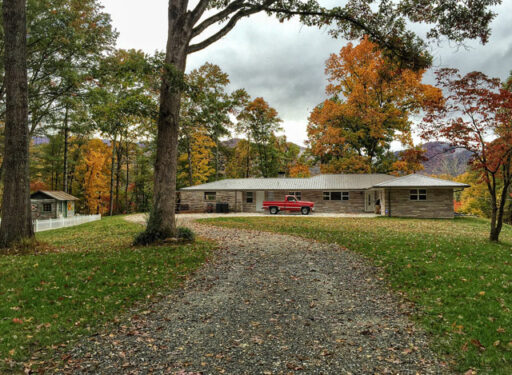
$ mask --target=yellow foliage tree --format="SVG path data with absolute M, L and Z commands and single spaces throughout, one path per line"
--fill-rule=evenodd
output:
M 192 186 L 202 184 L 208 182 L 209 178 L 215 173 L 215 169 L 212 165 L 212 161 L 214 156 L 212 152 L 216 144 L 212 138 L 208 134 L 208 130 L 202 126 L 195 128 L 189 132 L 187 148 L 187 152 L 180 155 L 178 161 L 181 166 L 185 165 L 187 168 L 180 168 L 181 170 L 178 176 L 179 179 L 186 181 Z
M 109 191 L 110 169 L 110 160 L 112 152 L 111 148 L 98 139 L 94 139 L 89 141 L 82 151 L 82 156 L 76 170 L 78 178 L 77 187 L 83 197 L 84 203 L 84 207 L 89 214 L 103 214 L 109 211 Z

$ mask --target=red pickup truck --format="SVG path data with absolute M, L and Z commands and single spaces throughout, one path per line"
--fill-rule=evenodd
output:
M 286 195 L 284 201 L 263 201 L 263 209 L 269 209 L 270 214 L 277 214 L 281 211 L 301 212 L 303 216 L 304 215 L 309 215 L 310 211 L 314 211 L 314 202 L 303 201 L 297 200 L 296 196 L 290 195 Z

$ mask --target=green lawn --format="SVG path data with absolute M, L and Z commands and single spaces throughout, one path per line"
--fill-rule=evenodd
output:
M 433 335 L 432 346 L 442 354 L 446 354 L 456 370 L 465 371 L 471 368 L 478 369 L 479 373 L 512 374 L 512 227 L 506 226 L 502 235 L 502 244 L 494 244 L 487 241 L 489 226 L 488 221 L 474 218 L 460 218 L 453 220 L 417 220 L 382 218 L 369 219 L 365 218 L 344 219 L 334 218 L 265 218 L 234 218 L 206 219 L 207 223 L 220 226 L 263 230 L 290 234 L 338 244 L 365 255 L 381 268 L 392 288 L 405 293 L 418 309 L 417 318 L 424 328 Z
M 128 307 L 157 298 L 160 294 L 179 284 L 203 263 L 213 248 L 210 243 L 202 242 L 184 246 L 161 246 L 136 248 L 131 246 L 135 234 L 141 230 L 140 226 L 127 222 L 121 217 L 115 217 L 75 227 L 39 233 L 37 238 L 53 248 L 51 252 L 38 255 L 16 255 L 0 256 L 0 373 L 20 370 L 21 362 L 27 362 L 35 352 L 44 360 L 57 347 L 98 331 L 106 323 L 118 319 Z

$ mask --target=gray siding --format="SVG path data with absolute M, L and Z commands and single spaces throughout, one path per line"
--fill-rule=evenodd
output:
M 61 203 L 53 199 L 32 199 L 31 201 L 32 209 L 32 213 L 33 219 L 44 220 L 49 219 L 53 219 L 57 218 L 57 205 Z M 51 212 L 44 212 L 44 204 L 51 204 L 52 208 Z

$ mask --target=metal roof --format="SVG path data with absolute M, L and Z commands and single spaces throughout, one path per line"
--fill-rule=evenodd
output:
M 377 184 L 373 187 L 380 188 L 406 188 L 415 187 L 413 188 L 421 187 L 440 188 L 444 187 L 451 188 L 467 188 L 471 186 L 466 184 L 430 177 L 424 175 L 418 174 L 411 174 L 411 175 L 400 177 L 387 181 Z
M 320 175 L 309 178 L 256 178 L 234 179 L 227 179 L 181 189 L 183 191 L 240 191 L 263 190 L 287 190 L 291 191 L 312 190 L 364 190 L 370 188 L 374 185 L 395 178 L 395 177 L 383 174 L 339 174 L 337 175 Z
M 38 193 L 42 193 L 54 199 L 61 201 L 76 201 L 80 199 L 78 198 L 77 198 L 67 193 L 60 191 L 48 191 L 40 190 L 36 192 L 31 195 L 34 195 Z

